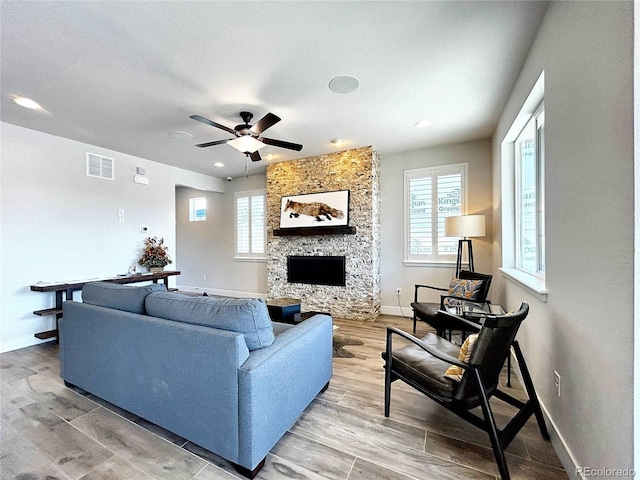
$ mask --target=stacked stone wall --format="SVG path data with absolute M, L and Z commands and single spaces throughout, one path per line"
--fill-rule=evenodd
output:
M 371 147 L 267 165 L 267 220 L 268 292 L 269 298 L 300 298 L 302 305 L 302 310 L 328 312 L 334 317 L 373 321 L 380 313 L 380 278 L 379 267 L 380 245 L 379 210 L 379 159 Z M 286 196 L 318 193 L 339 190 L 350 190 L 349 225 L 356 228 L 356 234 L 339 234 L 300 236 L 274 236 L 273 231 L 279 228 L 280 219 L 281 197 Z M 346 256 L 346 286 L 307 285 L 287 282 L 287 259 L 289 255 Z

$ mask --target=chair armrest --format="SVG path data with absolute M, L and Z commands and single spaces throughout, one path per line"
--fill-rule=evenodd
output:
M 418 294 L 419 288 L 426 288 L 439 291 L 446 291 L 450 290 L 447 288 L 443 288 L 426 285 L 420 284 L 415 284 L 414 297 L 414 302 L 417 303 L 418 301 Z
M 471 365 L 443 352 L 441 352 L 428 345 L 419 339 L 406 332 L 403 331 L 395 327 L 387 326 L 387 334 L 386 357 L 387 362 L 391 362 L 392 342 L 392 336 L 394 333 L 402 337 L 416 345 L 429 354 L 443 361 L 464 369 L 473 367 Z
M 446 329 L 456 330 L 478 332 L 483 326 L 479 323 L 471 320 L 459 315 L 456 315 L 447 311 L 447 310 L 441 307 L 441 312 L 438 313 L 438 315 L 442 315 L 446 320 L 445 321 L 447 324 Z M 491 317 L 487 313 L 486 317 Z

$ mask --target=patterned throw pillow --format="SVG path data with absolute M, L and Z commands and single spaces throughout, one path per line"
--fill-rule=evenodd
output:
M 466 280 L 454 278 L 451 281 L 449 288 L 448 295 L 451 295 L 463 298 L 467 300 L 477 300 L 480 295 L 484 281 L 482 280 Z
M 473 334 L 468 336 L 461 347 L 459 352 L 458 359 L 465 362 L 469 362 L 470 359 L 478 337 L 478 334 Z M 462 377 L 464 373 L 464 369 L 454 365 L 452 365 L 445 371 L 444 376 L 458 382 L 461 381 Z

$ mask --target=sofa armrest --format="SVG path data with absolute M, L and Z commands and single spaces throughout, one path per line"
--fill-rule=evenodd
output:
M 240 431 L 240 464 L 253 467 L 263 458 L 329 381 L 332 375 L 332 318 L 326 315 L 316 315 L 279 334 L 271 346 L 250 352 L 249 358 L 239 367 Z

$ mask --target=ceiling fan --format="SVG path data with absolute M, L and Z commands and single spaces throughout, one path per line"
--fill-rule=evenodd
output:
M 258 151 L 261 148 L 268 145 L 299 151 L 303 148 L 303 145 L 259 136 L 261 133 L 281 120 L 278 116 L 268 113 L 253 126 L 249 124 L 254 115 L 250 112 L 242 111 L 240 115 L 245 124 L 236 125 L 233 129 L 217 123 L 199 115 L 191 115 L 190 118 L 209 125 L 223 130 L 234 135 L 235 138 L 221 140 L 198 144 L 196 146 L 202 148 L 222 144 L 228 144 L 250 157 L 252 161 L 260 161 L 261 157 Z

